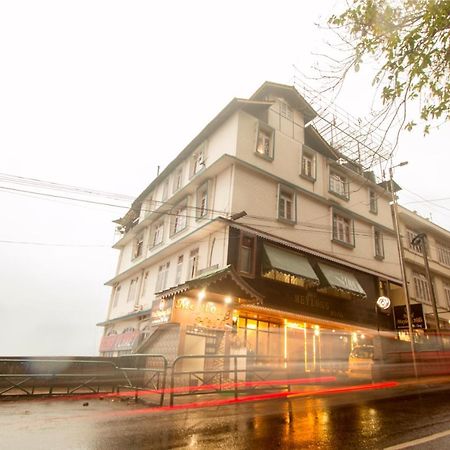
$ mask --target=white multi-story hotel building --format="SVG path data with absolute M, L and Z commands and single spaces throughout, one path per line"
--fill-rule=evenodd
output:
M 372 173 L 363 171 L 358 164 L 345 158 L 322 137 L 311 123 L 317 114 L 294 87 L 266 82 L 248 99 L 233 99 L 142 192 L 124 217 L 117 221 L 123 234 L 114 246 L 120 253 L 116 276 L 107 282 L 112 291 L 107 317 L 103 324 L 105 331 L 100 350 L 102 355 L 116 355 L 134 351 L 165 354 L 169 359 L 181 354 L 229 352 L 236 348 L 256 354 L 304 359 L 305 366 L 313 367 L 329 353 L 347 358 L 351 342 L 380 329 L 393 329 L 393 315 L 377 315 L 375 306 L 378 296 L 399 294 L 401 284 L 395 235 L 390 207 L 390 193 L 376 183 Z

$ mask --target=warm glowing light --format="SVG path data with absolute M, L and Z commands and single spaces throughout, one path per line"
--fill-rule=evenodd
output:
M 225 304 L 231 304 L 232 302 L 232 298 L 230 296 L 226 296 L 224 299 Z
M 257 325 L 253 323 L 247 323 L 247 329 L 256 329 L 257 327 Z
M 290 328 L 299 329 L 303 329 L 304 327 L 300 324 L 294 322 L 290 322 L 286 321 L 285 323 L 286 327 Z
M 360 337 L 362 338 L 360 339 L 365 339 L 365 335 L 363 334 L 362 333 Z
M 356 343 L 358 339 L 357 337 L 357 333 L 353 332 L 355 333 L 352 333 L 352 341 Z
M 320 330 L 319 329 L 315 329 L 314 331 L 314 335 L 317 336 L 321 335 L 320 334 Z
M 200 300 L 200 301 L 204 299 L 206 294 L 204 289 L 200 291 L 198 295 L 198 300 Z
M 336 330 L 334 329 L 333 328 L 332 333 L 335 333 Z
M 284 319 L 284 358 L 284 367 L 287 368 L 287 356 L 288 352 L 287 347 L 287 331 L 288 323 L 287 319 Z

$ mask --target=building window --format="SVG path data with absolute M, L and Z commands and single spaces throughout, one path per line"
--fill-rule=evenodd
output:
M 165 222 L 161 221 L 153 225 L 152 229 L 151 246 L 154 247 L 162 243 L 164 238 L 164 223 Z
M 239 266 L 239 271 L 245 274 L 254 275 L 255 271 L 255 257 L 256 241 L 256 237 L 248 235 L 241 234 L 240 239 L 240 246 L 238 268 Z
M 139 280 L 138 276 L 137 278 L 131 279 L 128 292 L 127 302 L 134 302 L 136 294 L 137 285 Z
M 256 153 L 257 155 L 267 159 L 273 159 L 273 129 L 258 122 L 257 127 L 257 136 Z
M 284 101 L 280 101 L 280 115 L 290 120 L 292 120 L 293 115 L 292 112 L 292 108 L 285 102 Z
M 119 284 L 120 285 L 116 285 L 114 289 L 113 299 L 113 303 L 112 306 L 115 307 L 118 305 L 120 296 L 121 289 L 121 285 Z
M 349 200 L 349 184 L 347 178 L 335 172 L 330 171 L 329 182 L 329 191 L 334 194 L 345 199 Z
M 163 185 L 162 200 L 163 202 L 167 200 L 169 191 L 169 180 L 168 178 L 164 181 Z
M 334 212 L 333 215 L 333 240 L 346 244 L 353 246 L 354 244 L 353 220 L 349 218 Z
M 378 197 L 375 191 L 371 190 L 369 190 L 369 211 L 372 213 L 376 214 L 378 211 Z
M 376 229 L 374 229 L 374 241 L 375 257 L 379 259 L 383 259 L 385 255 L 384 252 L 384 247 L 383 234 L 380 230 Z
M 144 297 L 146 293 L 148 280 L 149 278 L 149 271 L 146 271 L 144 274 L 142 282 L 142 286 L 141 297 Z
M 437 243 L 437 249 L 438 261 L 443 264 L 447 266 L 450 266 L 450 248 L 446 247 L 445 245 Z
M 180 255 L 178 258 L 177 262 L 176 273 L 175 281 L 175 285 L 179 285 L 181 283 L 183 268 L 184 259 L 184 255 Z
M 279 186 L 278 205 L 278 219 L 286 221 L 293 223 L 296 221 L 296 198 L 295 193 L 291 190 L 285 187 Z
M 446 302 L 446 308 L 450 310 L 450 283 L 445 283 L 444 286 L 444 290 Z
M 173 191 L 174 193 L 178 191 L 183 185 L 183 167 L 179 167 L 175 175 L 173 186 Z
M 191 160 L 190 173 L 190 177 L 194 176 L 196 174 L 202 170 L 205 166 L 205 161 L 206 157 L 205 152 L 205 144 L 201 144 L 203 145 L 197 150 L 193 153 Z
M 172 230 L 171 234 L 173 235 L 185 229 L 187 225 L 187 200 L 185 200 L 176 207 L 172 212 Z
M 123 334 L 133 332 L 135 331 L 135 328 L 133 327 L 128 327 L 124 329 L 122 333 Z
M 415 232 L 407 229 L 406 233 L 407 243 L 407 248 L 412 251 L 418 254 L 422 254 L 422 246 L 421 242 L 413 243 L 414 238 L 419 234 Z
M 199 257 L 199 250 L 198 248 L 191 250 L 189 257 L 189 261 L 187 278 L 190 279 L 195 278 L 197 274 Z
M 135 239 L 134 244 L 132 258 L 133 259 L 139 258 L 141 255 L 142 257 L 143 251 L 144 236 L 145 235 L 141 234 Z
M 163 291 L 167 288 L 168 274 L 169 272 L 170 262 L 167 262 L 166 264 L 160 265 L 158 269 L 158 273 L 156 283 L 155 292 Z
M 316 176 L 315 161 L 315 156 L 313 153 L 303 150 L 302 152 L 301 163 L 301 175 L 309 179 L 315 180 Z
M 197 191 L 196 200 L 197 200 L 196 204 L 197 204 L 196 210 L 198 219 L 208 216 L 208 183 L 204 183 Z
M 415 291 L 415 299 L 431 305 L 431 297 L 428 280 L 423 274 L 413 273 L 413 280 Z

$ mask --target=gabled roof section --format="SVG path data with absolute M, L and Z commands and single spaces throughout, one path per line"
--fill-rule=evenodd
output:
M 267 95 L 270 93 L 284 98 L 294 107 L 302 112 L 305 117 L 305 123 L 307 123 L 314 119 L 317 115 L 316 111 L 312 107 L 296 89 L 292 86 L 266 81 L 258 89 L 250 98 L 250 100 L 267 100 Z
M 222 293 L 223 287 L 220 282 L 227 280 L 234 285 L 234 295 L 240 297 L 246 297 L 251 301 L 259 303 L 263 302 L 263 296 L 255 290 L 242 278 L 239 275 L 231 265 L 228 265 L 223 268 L 218 269 L 201 275 L 182 284 L 156 293 L 157 298 L 166 298 L 189 291 L 189 290 L 206 288 L 212 292 Z
M 338 154 L 333 148 L 323 137 L 317 130 L 316 128 L 311 125 L 305 127 L 305 145 L 331 159 L 336 160 L 339 158 Z

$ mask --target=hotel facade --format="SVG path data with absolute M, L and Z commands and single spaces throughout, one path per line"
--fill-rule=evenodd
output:
M 375 305 L 379 297 L 399 298 L 402 294 L 398 252 L 390 205 L 391 194 L 356 162 L 345 157 L 322 136 L 314 125 L 316 113 L 294 87 L 266 82 L 248 99 L 233 99 L 151 183 L 134 202 L 127 214 L 117 221 L 121 234 L 114 247 L 120 252 L 116 276 L 107 282 L 112 292 L 106 320 L 100 324 L 105 330 L 100 347 L 100 355 L 113 356 L 132 352 L 162 354 L 170 360 L 185 354 L 242 354 L 279 357 L 286 361 L 302 362 L 306 370 L 316 370 L 328 361 L 347 360 L 352 347 L 365 342 L 378 333 L 394 333 L 394 320 L 392 308 L 380 313 Z

